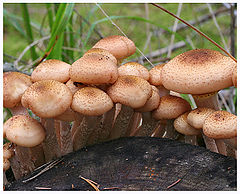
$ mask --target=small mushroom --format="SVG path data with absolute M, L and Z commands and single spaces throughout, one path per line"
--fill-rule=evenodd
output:
M 25 175 L 34 170 L 37 166 L 41 165 L 46 161 L 39 161 L 45 158 L 41 155 L 42 147 L 39 147 L 45 138 L 45 131 L 41 124 L 36 120 L 29 116 L 23 115 L 17 115 L 12 117 L 5 122 L 3 126 L 6 131 L 6 138 L 15 144 L 14 149 L 15 149 L 15 153 L 13 161 L 14 165 L 12 165 L 12 169 L 14 173 L 16 180 L 24 175 Z M 37 149 L 41 152 L 36 152 Z
M 125 136 L 125 135 L 130 133 L 128 130 L 130 129 L 129 124 L 130 126 L 130 120 L 133 115 L 133 109 L 142 107 L 152 95 L 152 89 L 150 84 L 145 80 L 139 77 L 131 75 L 126 75 L 124 76 L 120 76 L 116 82 L 111 86 L 108 88 L 107 92 L 109 96 L 110 96 L 114 103 L 118 103 L 122 104 L 121 110 L 117 116 L 110 135 L 110 139 L 113 139 Z
M 188 124 L 187 118 L 190 111 L 188 111 L 178 117 L 174 120 L 174 127 L 176 131 L 184 135 L 185 135 L 185 143 L 188 143 L 194 145 L 198 145 L 197 142 L 197 136 L 201 134 L 200 130 L 197 129 Z
M 157 120 L 160 120 L 160 123 L 161 129 L 157 130 L 163 131 L 165 133 L 161 136 L 164 138 L 171 138 L 175 139 L 177 135 L 177 134 L 173 126 L 174 119 L 186 112 L 191 110 L 191 107 L 189 103 L 185 100 L 179 97 L 168 95 L 170 96 L 164 96 L 160 98 L 160 102 L 158 108 L 153 111 L 152 114 L 153 118 Z M 156 129 L 153 136 L 158 136 L 160 135 L 155 133 L 157 132 Z M 167 126 L 167 129 L 165 129 L 165 126 Z

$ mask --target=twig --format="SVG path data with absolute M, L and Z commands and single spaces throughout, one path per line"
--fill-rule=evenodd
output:
M 166 188 L 168 189 L 174 186 L 182 180 L 183 179 L 179 179 L 173 183 Z
M 146 23 L 146 30 L 147 38 L 143 51 L 144 52 L 147 47 L 148 45 L 149 47 L 150 59 L 151 61 L 151 51 L 152 53 L 151 42 L 152 32 L 150 32 L 150 24 L 148 23 Z M 148 21 L 149 19 L 149 8 L 148 3 L 146 3 L 144 4 L 145 8 L 145 16 Z
M 91 179 L 87 179 L 81 176 L 79 177 L 84 180 L 93 187 L 96 191 L 101 191 L 89 180 Z
M 35 187 L 35 189 L 40 190 L 51 190 L 53 188 L 41 187 Z
M 163 11 L 174 17 L 178 19 L 185 24 L 197 32 L 211 42 L 221 50 L 233 60 L 236 62 L 238 61 L 229 53 L 217 43 L 202 32 L 200 31 L 196 28 L 187 22 L 182 19 L 178 17 L 174 14 L 170 12 L 164 8 L 157 4 L 153 3 L 150 3 L 153 5 L 157 7 Z
M 60 159 L 56 160 L 52 162 L 46 167 L 37 174 L 35 175 L 34 176 L 22 181 L 24 183 L 25 183 L 32 180 L 36 178 L 45 172 L 52 168 L 63 160 L 64 159 Z
M 232 112 L 228 105 L 227 104 L 227 103 L 222 93 L 221 94 L 221 90 L 218 94 L 220 98 L 223 103 L 223 104 L 228 112 L 232 113 Z
M 119 26 L 116 25 L 113 21 L 106 13 L 98 3 L 96 3 L 96 4 L 102 12 L 114 26 L 127 38 L 128 38 L 126 34 L 121 30 Z M 136 48 L 138 51 L 146 60 L 153 68 L 154 66 L 151 62 L 143 53 L 137 46 Z
M 11 59 L 16 60 L 18 58 L 5 53 L 3 53 L 3 56 Z M 18 61 L 25 65 L 27 65 L 27 62 L 22 60 Z
M 44 37 L 31 43 L 31 44 L 27 46 L 19 56 L 14 62 L 14 66 L 17 70 L 17 67 L 18 63 L 29 49 L 37 44 L 42 41 L 46 40 L 50 38 L 50 36 L 45 36 L 47 37 Z
M 174 41 L 175 37 L 175 33 L 177 29 L 177 25 L 179 20 L 176 18 L 174 23 L 172 31 L 173 31 L 173 34 L 171 35 L 170 46 L 168 48 L 168 52 L 167 57 L 169 58 L 171 56 L 172 48 Z M 180 15 L 182 8 L 182 3 L 180 3 L 178 7 L 177 14 L 177 16 L 181 16 Z

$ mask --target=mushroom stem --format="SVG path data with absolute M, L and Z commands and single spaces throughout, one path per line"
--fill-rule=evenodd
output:
M 41 118 L 41 122 L 45 129 L 46 135 L 46 136 L 42 144 L 43 144 L 43 148 L 46 162 L 48 162 L 61 156 L 61 150 L 57 140 L 57 138 L 54 126 L 54 120 L 50 118 Z
M 151 135 L 151 137 L 162 137 L 164 134 L 166 130 L 166 126 L 167 122 L 166 120 L 160 120 L 159 122 L 158 120 L 158 125 L 157 126 L 154 130 L 154 131 Z
M 194 145 L 198 145 L 197 140 L 197 136 L 195 135 L 185 135 L 184 137 L 185 143 L 191 144 Z
M 3 185 L 7 185 L 9 183 L 6 176 L 6 171 L 3 171 Z
M 227 152 L 225 143 L 224 143 L 223 139 L 215 139 L 215 140 L 219 153 L 223 155 L 227 156 Z
M 71 132 L 71 126 L 70 122 L 64 121 L 60 121 L 60 142 L 61 154 L 62 156 L 67 154 L 73 151 L 73 146 Z
M 166 121 L 166 129 L 163 135 L 162 134 L 162 138 L 164 138 L 177 139 L 178 135 L 179 135 L 176 130 L 175 130 L 173 125 L 174 121 L 174 119 L 170 119 Z
M 134 113 L 133 109 L 127 106 L 122 104 L 121 107 L 121 109 L 114 122 L 113 127 L 110 134 L 110 140 L 125 136 L 125 135 L 127 132 L 128 127 L 130 123 L 130 120 Z
M 211 108 L 215 110 L 220 110 L 219 104 L 218 101 L 217 92 L 212 93 L 203 95 L 192 95 L 197 106 L 198 107 L 204 107 Z M 226 153 L 226 146 L 224 146 L 222 142 L 218 142 L 218 140 L 214 140 L 213 138 L 210 138 L 206 136 L 202 133 L 203 138 L 207 148 L 212 151 L 214 152 L 221 153 Z M 216 149 L 217 146 L 217 151 Z
M 130 123 L 127 130 L 127 133 L 124 135 L 128 137 L 129 136 L 136 136 L 136 135 L 139 131 L 142 125 L 142 121 L 143 121 L 142 117 L 142 113 L 138 112 L 134 112 L 134 113 L 131 119 L 130 118 Z

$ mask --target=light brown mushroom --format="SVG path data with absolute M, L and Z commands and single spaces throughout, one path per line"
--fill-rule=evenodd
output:
M 161 136 L 165 138 L 171 138 L 175 139 L 178 135 L 175 130 L 173 126 L 174 119 L 186 112 L 191 110 L 191 107 L 189 103 L 185 100 L 179 97 L 168 95 L 170 96 L 164 96 L 160 98 L 160 102 L 158 108 L 152 112 L 153 119 L 160 120 L 160 125 L 161 129 L 157 129 L 155 130 L 153 135 L 154 137 L 159 136 Z M 161 131 L 165 133 L 161 134 Z M 157 133 L 155 132 L 160 133 L 160 134 L 155 134 Z
M 104 126 L 100 126 L 103 114 L 111 110 L 113 106 L 113 103 L 110 97 L 103 91 L 97 88 L 91 87 L 84 87 L 76 92 L 73 97 L 73 101 L 71 105 L 71 108 L 79 113 L 83 115 L 85 115 L 82 122 L 80 127 L 73 137 L 73 142 L 74 150 L 77 150 L 81 148 L 87 144 L 92 144 L 98 141 L 98 136 L 106 136 L 102 139 L 109 137 L 109 129 L 105 128 Z M 90 137 L 94 138 L 92 139 L 94 140 L 89 140 Z M 94 136 L 95 138 L 92 137 Z
M 109 96 L 110 96 L 114 103 L 118 103 L 122 104 L 121 109 L 121 110 L 117 116 L 111 133 L 110 135 L 110 139 L 112 139 L 122 137 L 129 133 L 129 131 L 127 131 L 129 128 L 131 118 L 133 115 L 133 109 L 142 107 L 152 95 L 152 89 L 150 84 L 145 80 L 139 77 L 131 75 L 126 75 L 124 76 L 120 76 L 116 82 L 111 86 L 108 88 L 107 92 Z
M 205 107 L 212 108 L 215 110 L 219 110 L 219 107 L 217 99 L 217 91 L 223 89 L 227 87 L 232 86 L 232 75 L 233 69 L 237 64 L 229 57 L 227 57 L 220 53 L 220 52 L 208 49 L 194 49 L 181 54 L 175 57 L 166 64 L 165 65 L 162 70 L 162 82 L 165 88 L 172 90 L 176 92 L 187 94 L 192 94 L 198 108 L 199 107 Z M 214 144 L 214 140 L 208 139 L 213 142 Z
M 118 64 L 120 64 L 122 60 L 130 56 L 135 53 L 136 49 L 134 42 L 124 36 L 116 35 L 112 35 L 114 36 L 109 36 L 102 39 L 97 42 L 93 47 L 94 48 L 100 48 L 104 49 L 108 51 L 114 55 L 118 61 Z
M 92 53 L 82 57 L 73 63 L 69 71 L 71 80 L 74 82 L 79 82 L 85 84 L 95 84 L 93 85 L 100 84 L 111 84 L 115 82 L 117 80 L 118 76 L 118 71 L 116 63 L 115 63 L 108 57 L 104 55 L 97 53 Z
M 55 80 L 64 83 L 68 81 L 70 77 L 69 76 L 69 70 L 71 66 L 69 64 L 59 60 L 54 59 L 50 59 L 45 61 L 44 61 L 37 66 L 34 70 L 31 75 L 31 79 L 34 83 L 35 82 L 43 80 Z
M 9 183 L 6 176 L 5 172 L 9 169 L 11 165 L 10 166 L 10 162 L 7 158 L 3 158 L 3 185 L 5 185 Z
M 195 128 L 190 125 L 189 124 L 187 120 L 188 115 L 190 111 L 188 111 L 178 117 L 174 120 L 174 127 L 176 131 L 184 135 L 185 139 L 185 143 L 188 143 L 194 145 L 198 145 L 197 140 L 197 136 L 201 134 L 200 130 L 199 130 Z
M 233 70 L 232 77 L 232 81 L 234 86 L 237 88 L 237 65 L 236 65 Z
M 5 122 L 3 126 L 6 131 L 6 138 L 10 141 L 14 143 L 15 154 L 12 160 L 11 158 L 11 163 L 13 163 L 12 168 L 15 178 L 17 179 L 25 175 L 44 163 L 44 158 L 41 144 L 45 138 L 45 131 L 41 124 L 36 120 L 29 116 L 23 115 L 17 115 L 12 117 Z

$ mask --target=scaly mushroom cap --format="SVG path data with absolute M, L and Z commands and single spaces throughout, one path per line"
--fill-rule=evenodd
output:
M 70 107 L 72 100 L 72 94 L 69 88 L 64 84 L 54 80 L 44 80 L 33 83 L 27 90 L 26 90 L 22 97 L 22 105 L 27 108 L 31 109 L 33 113 L 34 113 L 38 116 L 44 118 L 50 118 L 55 117 L 62 114 L 63 113 Z
M 33 147 L 39 145 L 45 138 L 45 131 L 41 124 L 36 120 L 29 116 L 21 115 L 16 115 L 7 120 L 2 127 L 6 128 L 6 135 L 7 139 L 16 144 L 20 146 L 27 147 Z
M 90 55 L 88 54 L 96 53 L 104 55 L 104 56 L 109 57 L 109 59 L 113 61 L 113 62 L 117 64 L 117 60 L 114 56 L 113 54 L 112 54 L 107 50 L 100 48 L 92 48 L 86 52 L 83 56 Z
M 113 107 L 113 103 L 110 97 L 103 91 L 97 88 L 91 87 L 86 87 L 79 90 L 74 94 L 73 99 L 72 106 L 71 104 L 72 109 L 84 115 L 94 116 L 98 116 L 103 114 L 108 111 Z
M 162 69 L 165 64 L 161 64 L 157 65 L 150 70 L 149 73 L 150 76 L 149 79 L 150 84 L 157 86 L 161 86 L 162 84 L 162 80 L 161 75 Z
M 13 145 L 12 147 L 10 142 L 7 143 L 6 142 L 3 146 L 3 158 L 10 159 L 12 157 L 13 157 L 14 154 L 14 150 Z
M 232 77 L 232 81 L 234 86 L 237 87 L 237 65 L 236 65 L 233 70 Z
M 174 119 L 186 112 L 191 110 L 191 107 L 189 103 L 185 100 L 179 97 L 168 95 L 170 96 L 164 96 L 160 98 L 160 102 L 158 107 L 157 109 L 153 111 L 152 115 L 156 120 L 165 119 Z
M 109 96 L 110 96 L 114 103 L 120 103 L 133 108 L 139 108 L 143 106 L 151 96 L 152 94 L 152 88 L 150 84 L 145 80 L 139 77 L 130 75 L 126 75 L 124 76 L 120 76 L 114 84 L 108 88 L 107 92 Z
M 195 128 L 188 124 L 187 119 L 187 117 L 189 113 L 189 112 L 190 111 L 186 112 L 178 117 L 174 120 L 174 127 L 176 130 L 178 132 L 182 134 L 190 136 L 193 135 L 199 135 L 201 134 L 200 130 L 195 129 Z
M 146 80 L 149 80 L 149 72 L 147 68 L 140 64 L 135 62 L 130 62 L 126 63 L 118 68 L 118 70 L 119 76 L 128 75 L 132 75 L 140 77 Z
M 135 109 L 135 111 L 140 112 L 148 112 L 152 111 L 158 107 L 159 106 L 160 98 L 158 90 L 155 86 L 151 86 L 152 88 L 152 95 L 147 101 L 144 105 L 144 106 L 137 109 Z
M 3 106 L 6 108 L 12 108 L 16 106 L 17 104 L 21 102 L 21 98 L 23 94 L 28 87 L 32 85 L 32 82 L 30 76 L 17 72 L 5 72 L 7 73 L 3 73 Z
M 200 108 L 197 108 L 193 110 L 188 114 L 187 118 L 187 122 L 192 126 L 197 129 L 202 129 L 203 127 L 204 122 L 207 117 L 216 110 L 214 110 L 214 109 L 202 107 L 198 107 Z
M 73 82 L 78 82 L 86 84 L 104 84 L 113 83 L 117 80 L 118 76 L 118 73 L 117 64 L 113 62 L 110 58 L 101 54 L 95 53 L 93 53 L 82 57 L 73 63 L 70 69 L 70 77 Z
M 211 138 L 218 139 L 225 139 L 232 138 L 237 136 L 237 116 L 226 111 L 215 111 L 207 117 L 203 125 L 203 133 L 207 136 Z
M 53 59 L 49 59 L 39 64 L 32 73 L 31 78 L 32 81 L 35 82 L 43 80 L 55 80 L 63 83 L 68 81 L 70 77 L 69 76 L 69 70 L 71 66 L 69 64 L 59 60 Z
M 220 52 L 208 49 L 197 49 L 188 51 L 177 56 L 164 65 L 162 72 L 162 82 L 165 88 L 181 93 L 190 94 L 201 94 L 213 92 L 232 86 L 232 73 L 233 69 L 236 64 L 232 59 L 221 54 Z
M 102 39 L 97 42 L 93 47 L 94 48 L 101 48 L 107 50 L 115 56 L 117 60 L 120 60 L 128 57 L 135 53 L 136 49 L 134 42 L 127 38 L 123 36 L 115 35 L 111 36 L 109 36 Z

